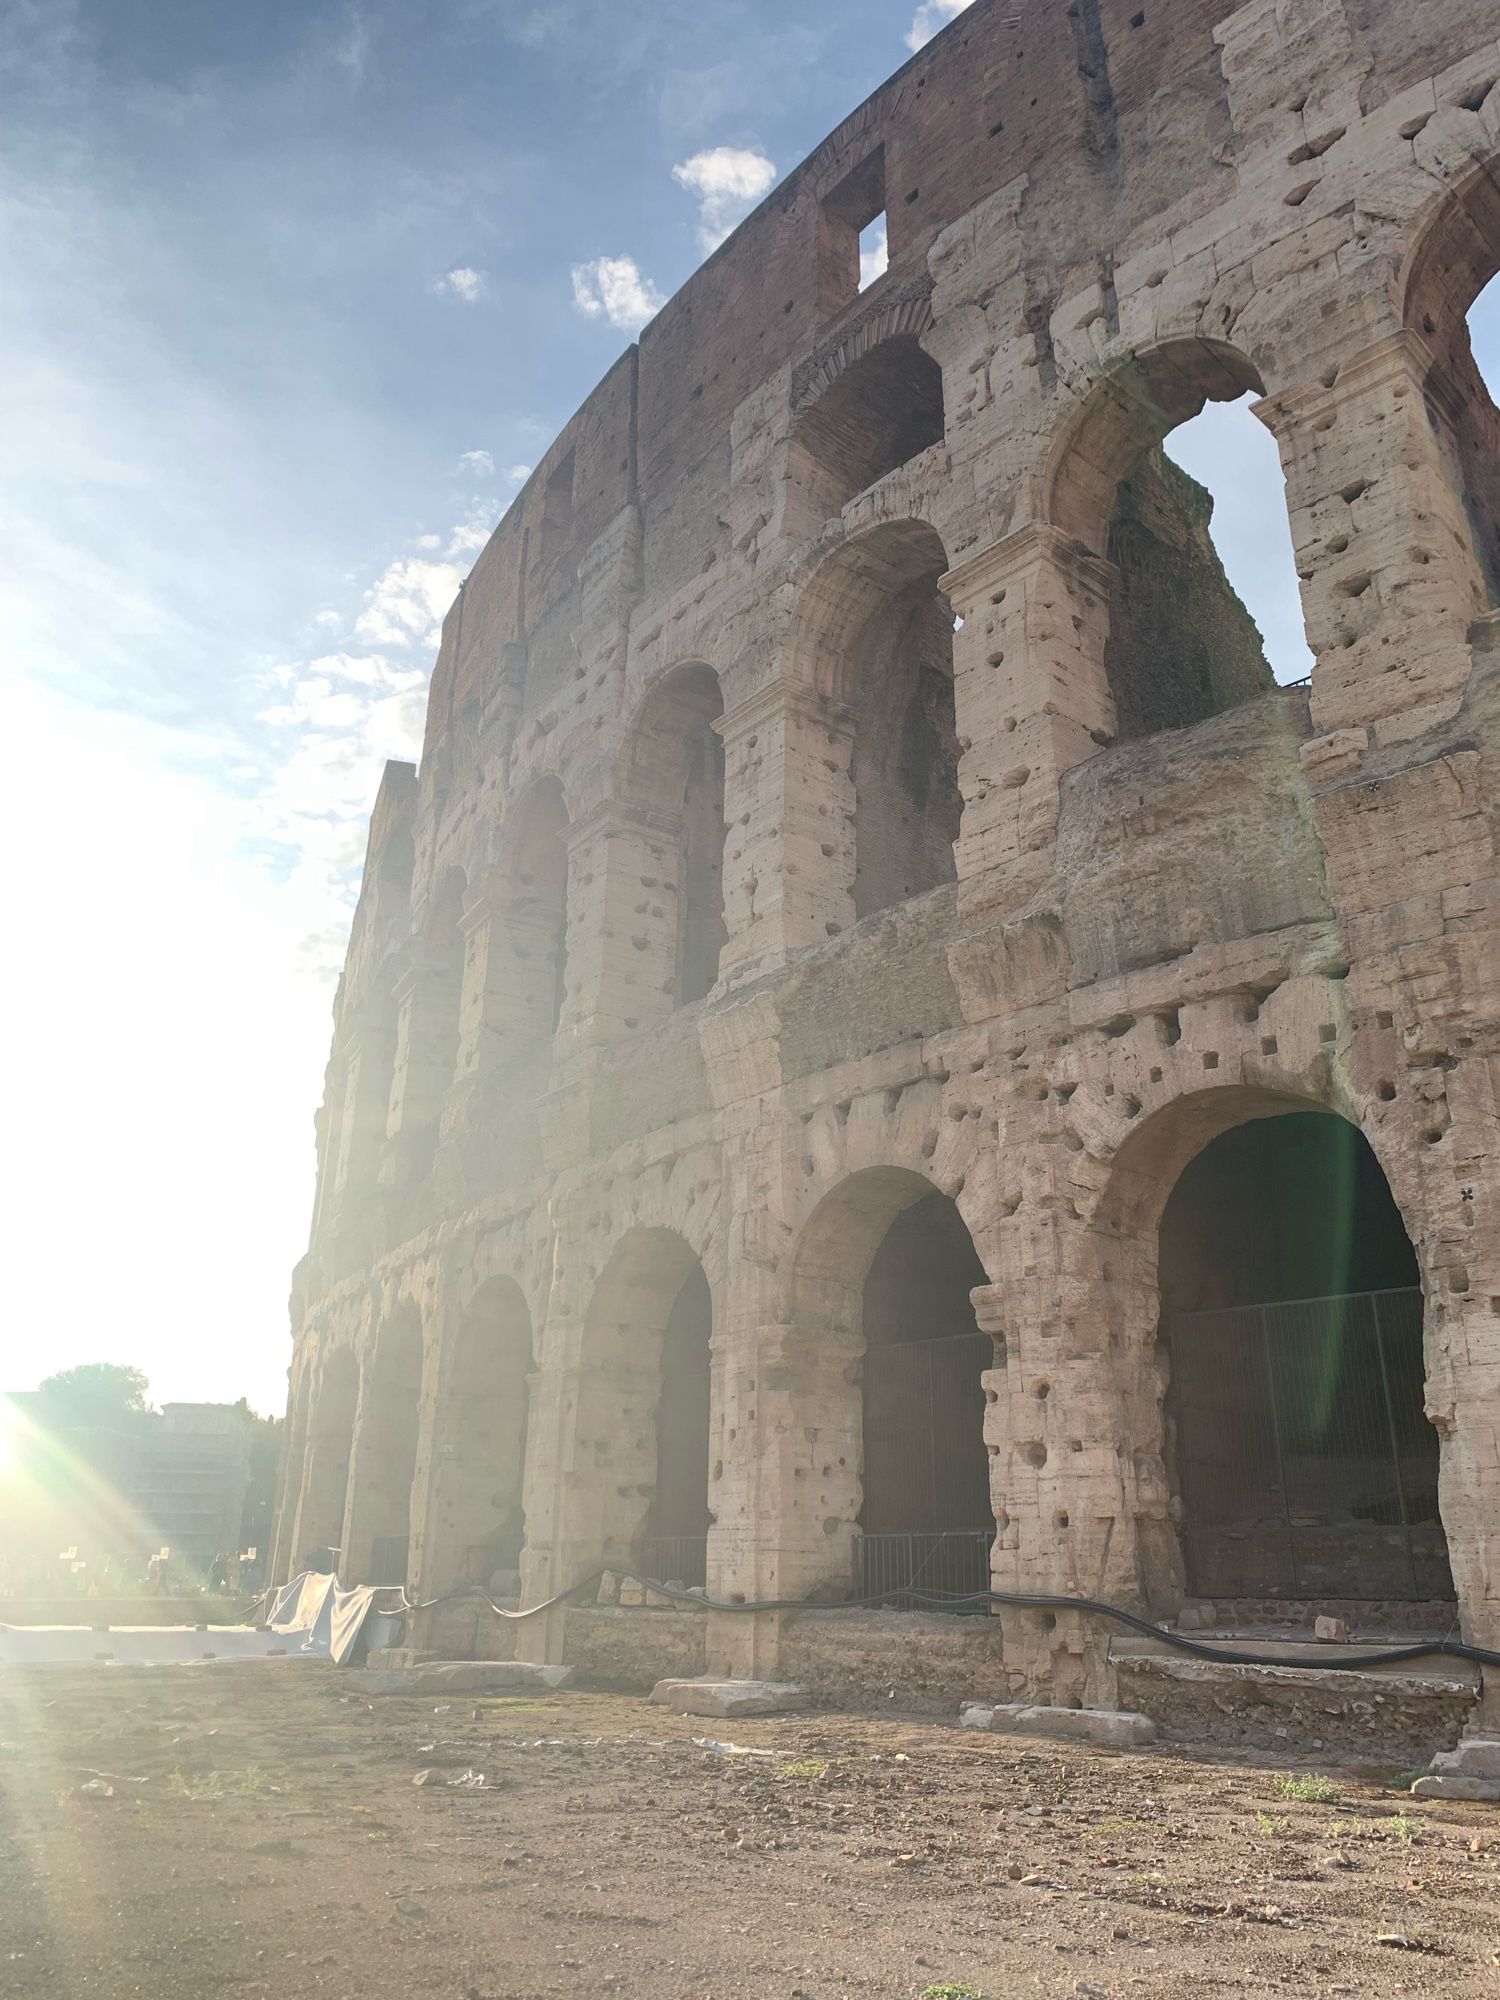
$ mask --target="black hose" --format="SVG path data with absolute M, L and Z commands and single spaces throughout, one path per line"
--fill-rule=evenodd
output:
M 722 1613 L 743 1614 L 790 1611 L 830 1611 L 871 1608 L 897 1600 L 910 1605 L 945 1610 L 982 1605 L 1088 1614 L 1110 1620 L 1191 1656 L 1230 1665 L 1308 1670 L 1356 1670 L 1394 1665 L 1432 1657 L 1443 1657 L 1500 1669 L 1500 1653 L 1454 1640 L 1421 1640 L 1376 1651 L 1344 1652 L 1316 1657 L 1301 1655 L 1287 1657 L 1190 1638 L 1101 1600 L 1040 1593 L 939 1593 L 908 1589 L 826 1604 L 800 1599 L 724 1601 L 649 1579 L 638 1579 L 645 1589 L 672 1601 Z M 482 1597 L 496 1616 L 512 1621 L 526 1620 L 567 1602 L 599 1583 L 606 1571 L 599 1570 L 533 1607 L 518 1612 L 495 1605 L 478 1585 L 455 1591 L 415 1604 L 403 1602 L 404 1611 L 417 1611 L 465 1598 Z

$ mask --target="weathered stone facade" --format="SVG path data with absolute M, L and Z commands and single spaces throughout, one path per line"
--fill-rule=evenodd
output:
M 956 1203 L 986 1277 L 973 1309 L 996 1348 L 982 1381 L 996 1589 L 1091 1594 L 1169 1617 L 1188 1588 L 1157 1256 L 1162 1213 L 1190 1162 L 1245 1120 L 1322 1109 L 1357 1127 L 1383 1169 L 1421 1273 L 1426 1409 L 1441 1442 L 1440 1511 L 1464 1633 L 1500 1646 L 1500 1279 L 1495 809 L 1500 797 L 1500 421 L 1470 358 L 1464 314 L 1500 261 L 1500 41 L 1483 0 L 1089 0 L 1028 8 L 977 0 L 787 179 L 663 310 L 566 427 L 482 553 L 443 630 L 421 767 L 388 767 L 335 1017 L 312 1248 L 299 1270 L 278 1573 L 327 1543 L 356 1582 L 402 1537 L 415 1596 L 517 1568 L 529 1603 L 681 1526 L 659 1499 L 668 1397 L 683 1288 L 704 1275 L 707 1581 L 714 1596 L 759 1600 L 848 1593 L 862 1508 L 864 1281 L 894 1219 L 935 1189 Z M 1310 690 L 1275 690 L 1211 553 L 1200 496 L 1156 451 L 1205 402 L 1251 392 L 1280 450 L 1314 672 Z M 1003 1617 L 1003 1675 L 1015 1693 L 1108 1703 L 1108 1632 L 1069 1613 Z M 787 1641 L 782 1615 L 703 1615 L 709 1668 L 771 1673 Z M 857 232 L 884 210 L 891 268 L 858 292 Z M 523 1653 L 566 1646 L 558 1613 L 518 1628 Z

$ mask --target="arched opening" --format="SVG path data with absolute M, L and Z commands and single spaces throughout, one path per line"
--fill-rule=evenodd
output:
M 355 1477 L 348 1510 L 346 1582 L 403 1585 L 407 1580 L 411 1530 L 412 1494 L 419 1436 L 423 1359 L 421 1319 L 416 1307 L 405 1301 L 382 1326 L 365 1369 L 359 1406 Z
M 1324 1111 L 1292 1110 L 1231 1127 L 1212 1139 L 1185 1166 L 1162 1212 L 1159 1235 L 1160 1335 L 1170 1361 L 1165 1458 L 1182 1510 L 1183 1550 L 1190 1594 L 1219 1600 L 1426 1601 L 1452 1598 L 1453 1588 L 1437 1501 L 1438 1439 L 1424 1412 L 1423 1310 L 1416 1257 L 1386 1180 L 1366 1139 L 1350 1122 Z
M 796 622 L 793 650 L 804 658 L 820 693 L 847 711 L 852 729 L 849 771 L 854 823 L 853 903 L 859 919 L 955 880 L 954 848 L 961 816 L 953 673 L 954 610 L 938 585 L 949 564 L 938 533 L 922 521 L 888 523 L 845 544 L 826 561 L 810 582 Z
M 724 912 L 723 867 L 725 837 L 724 746 L 715 724 L 724 712 L 718 675 L 704 662 L 674 668 L 651 688 L 632 726 L 624 763 L 624 782 L 630 797 L 640 803 L 680 814 L 678 825 L 676 950 L 671 982 L 674 1003 L 686 1006 L 704 997 L 717 981 L 720 957 L 727 935 Z
M 298 1570 L 337 1571 L 340 1565 L 359 1381 L 357 1363 L 349 1348 L 340 1348 L 325 1356 L 319 1376 L 309 1422 L 300 1497 L 290 1559 Z
M 686 1242 L 670 1229 L 635 1229 L 615 1248 L 595 1288 L 586 1325 L 573 1467 L 567 1482 L 562 1557 L 585 1566 L 592 1561 L 633 1568 L 689 1586 L 706 1582 L 709 1526 L 711 1292 L 700 1262 Z
M 841 351 L 831 380 L 817 370 L 806 387 L 807 400 L 795 418 L 791 482 L 802 487 L 817 519 L 827 519 L 880 479 L 944 439 L 943 372 L 913 334 L 897 334 L 882 340 L 845 364 Z
M 560 783 L 549 775 L 539 780 L 519 807 L 511 845 L 511 886 L 513 894 L 509 925 L 513 936 L 519 1017 L 524 1026 L 541 1039 L 550 1039 L 559 1025 L 566 992 L 569 815 Z
M 1165 439 L 1212 404 L 1235 404 L 1234 415 L 1211 422 L 1215 447 L 1231 452 L 1224 483 L 1244 487 L 1248 468 L 1255 468 L 1254 492 L 1286 518 L 1285 494 L 1258 441 L 1248 445 L 1246 392 L 1265 393 L 1252 363 L 1224 342 L 1179 340 L 1136 357 L 1097 385 L 1055 451 L 1048 477 L 1050 520 L 1114 567 L 1115 583 L 1102 665 L 1114 707 L 1118 742 L 1199 722 L 1267 691 L 1275 682 L 1258 627 L 1231 584 L 1210 531 L 1215 498 L 1162 450 Z M 1247 573 L 1264 577 L 1267 600 L 1280 606 L 1278 631 L 1286 633 L 1297 582 L 1278 530 L 1247 553 Z M 1286 654 L 1289 666 L 1301 661 L 1294 649 Z
M 1500 286 L 1494 282 L 1500 267 L 1500 184 L 1491 168 L 1479 168 L 1442 200 L 1408 264 L 1404 290 L 1406 324 L 1417 334 L 1429 359 L 1424 379 L 1428 420 L 1439 442 L 1461 513 L 1460 535 L 1466 538 L 1490 606 L 1500 605 L 1500 415 L 1493 391 L 1500 378 Z
M 496 1596 L 518 1596 L 520 1559 L 525 1537 L 523 1496 L 528 1416 L 528 1379 L 532 1363 L 532 1325 L 524 1295 L 512 1280 L 494 1277 L 483 1284 L 468 1305 L 454 1334 L 438 1426 L 439 1441 L 437 1475 L 425 1531 L 424 1592 L 440 1592 L 468 1584 L 477 1584 Z
M 957 1205 L 922 1176 L 906 1170 L 876 1167 L 854 1175 L 825 1199 L 807 1227 L 798 1261 L 798 1301 L 804 1339 L 814 1347 L 844 1336 L 861 1359 L 848 1373 L 860 1446 L 846 1501 L 854 1544 L 854 1586 L 863 1597 L 910 1590 L 958 1593 L 988 1590 L 994 1525 L 984 1418 L 986 1403 L 983 1373 L 994 1365 L 994 1342 L 978 1328 L 971 1293 L 989 1280 Z

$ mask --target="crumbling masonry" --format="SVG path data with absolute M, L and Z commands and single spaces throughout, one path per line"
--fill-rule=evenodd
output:
M 346 1581 L 404 1579 L 420 1599 L 475 1582 L 533 1605 L 602 1566 L 705 1585 L 716 1599 L 812 1601 L 790 1614 L 578 1609 L 503 1628 L 471 1598 L 427 1614 L 429 1643 L 619 1663 L 918 1684 L 943 1649 L 967 1649 L 969 1687 L 1107 1704 L 1117 1693 L 1109 1630 L 1075 1613 L 958 1619 L 816 1607 L 909 1584 L 1093 1594 L 1165 1619 L 1191 1607 L 1377 1606 L 1376 1625 L 1448 1625 L 1500 1647 L 1500 995 L 1496 919 L 1500 733 L 1500 419 L 1472 363 L 1464 316 L 1500 260 L 1500 45 L 1489 0 L 977 0 L 792 173 L 675 297 L 586 400 L 502 521 L 445 622 L 420 768 L 390 764 L 376 806 L 327 1075 L 312 1246 L 299 1271 L 277 1574 L 332 1546 Z M 1158 449 L 1203 403 L 1245 395 L 1279 447 L 1314 676 L 1278 690 L 1207 540 L 1208 499 Z M 859 232 L 885 215 L 890 269 L 859 290 Z

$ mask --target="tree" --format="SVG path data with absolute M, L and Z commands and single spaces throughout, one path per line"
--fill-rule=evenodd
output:
M 62 1427 L 104 1427 L 148 1411 L 148 1379 L 141 1370 L 121 1364 L 89 1363 L 62 1371 L 42 1381 L 38 1393 L 44 1400 L 48 1418 Z

